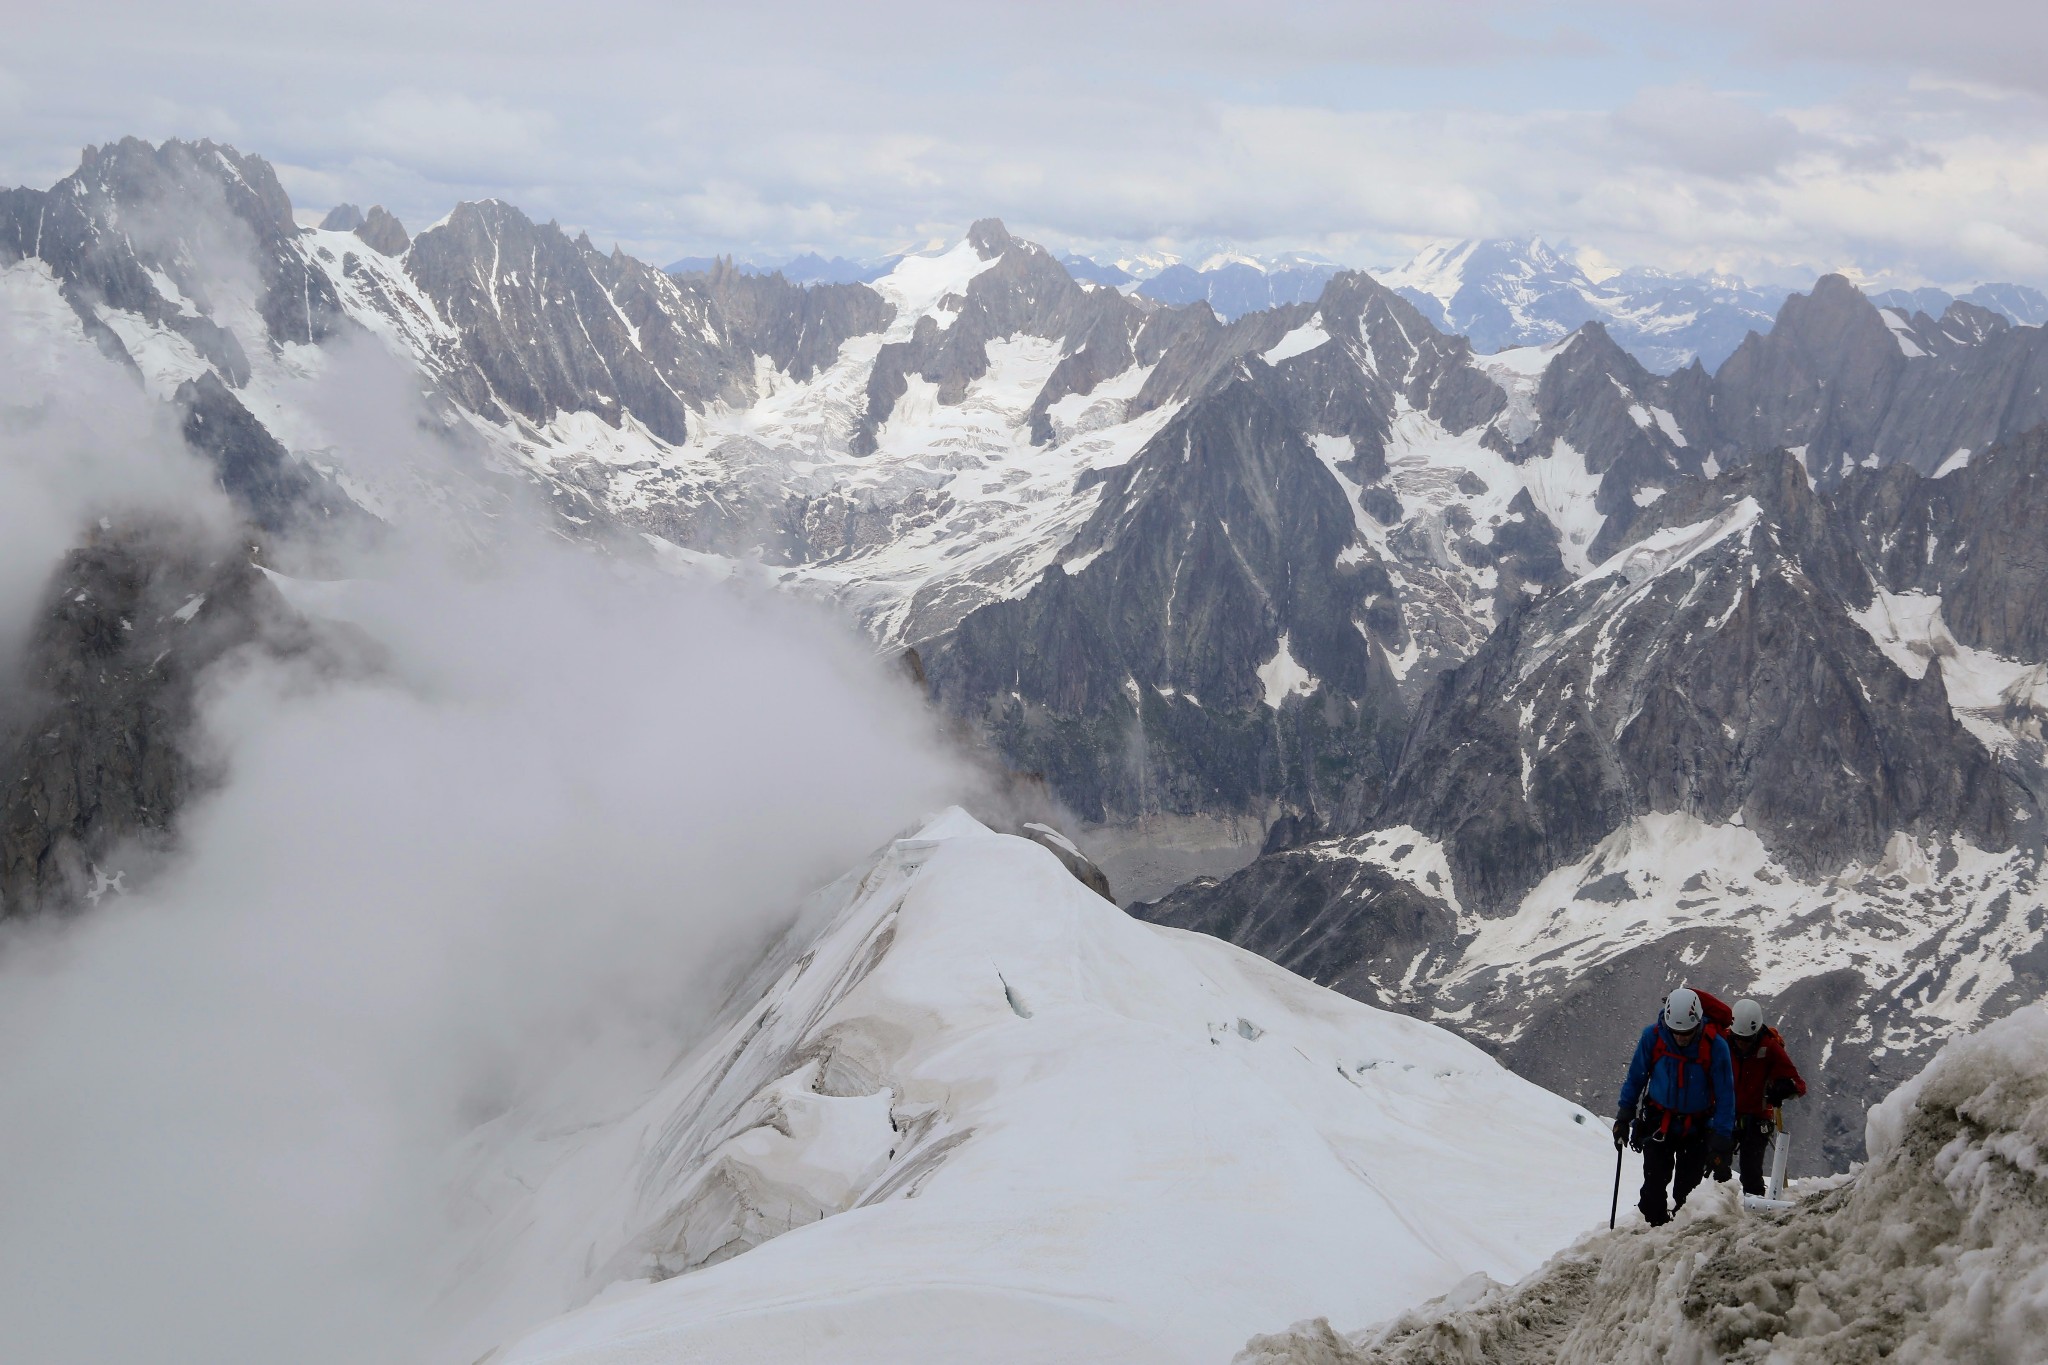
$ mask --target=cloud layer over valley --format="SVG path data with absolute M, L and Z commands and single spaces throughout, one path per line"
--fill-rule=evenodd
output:
M 495 1144 L 534 1127 L 588 1121 L 633 1100 L 712 1019 L 726 990 L 813 889 L 955 793 L 960 779 L 915 699 L 846 627 L 796 603 L 750 599 L 533 530 L 510 501 L 493 544 L 451 543 L 431 518 L 411 516 L 373 549 L 330 545 L 341 579 L 271 579 L 330 647 L 277 655 L 245 648 L 204 674 L 196 748 L 211 779 L 183 810 L 169 860 L 110 858 L 97 904 L 72 918 L 0 924 L 0 1356 L 41 1362 L 423 1359 L 459 1332 L 510 1330 L 464 1257 L 507 1236 L 485 1226 L 480 1187 L 512 1179 Z M 22 640 L 60 555 L 90 534 L 121 536 L 138 501 L 200 544 L 229 545 L 226 499 L 127 375 L 88 353 L 60 373 L 8 366 L 0 476 L 5 552 L 0 631 Z M 383 405 L 351 405 L 383 380 L 343 357 L 344 386 L 317 403 L 338 463 L 374 481 L 392 468 L 393 444 L 424 439 Z

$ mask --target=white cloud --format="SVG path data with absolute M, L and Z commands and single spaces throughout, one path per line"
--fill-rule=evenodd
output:
M 1765 112 L 1750 102 L 1712 90 L 1696 80 L 1672 86 L 1645 87 L 1613 114 L 1614 127 L 1624 138 L 1638 141 L 1649 163 L 1717 179 L 1747 179 L 1774 173 L 1800 150 L 1801 135 L 1796 125 L 1785 115 Z
M 2048 240 L 2042 193 L 2017 175 L 1987 180 L 1983 165 L 2027 168 L 2048 144 L 2048 101 L 2025 73 L 2048 28 L 2029 6 L 1944 9 L 1971 41 L 1950 40 L 1915 7 L 1759 6 L 1707 15 L 1690 6 L 1274 3 L 1253 13 L 1228 3 L 1010 6 L 987 0 L 912 0 L 893 6 L 611 4 L 573 26 L 538 4 L 415 6 L 371 0 L 315 16 L 251 3 L 175 19 L 144 6 L 87 36 L 55 9 L 32 21 L 14 65 L 38 117 L 0 130 L 0 180 L 42 172 L 82 141 L 171 130 L 170 105 L 287 165 L 297 193 L 388 204 L 418 227 L 463 198 L 493 194 L 657 261 L 713 250 L 884 254 L 992 213 L 1055 243 L 1187 244 L 1224 238 L 1378 264 L 1424 238 L 1482 232 L 1576 240 L 1624 261 L 1769 272 L 1847 266 L 1956 283 L 2017 270 Z

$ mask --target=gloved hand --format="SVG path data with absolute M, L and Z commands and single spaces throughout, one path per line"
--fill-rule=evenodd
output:
M 1730 1179 L 1735 1143 L 1732 1135 L 1714 1131 L 1709 1135 L 1708 1146 L 1711 1177 L 1718 1182 L 1725 1182 Z
M 1628 1113 L 1623 1113 L 1617 1116 L 1613 1126 L 1614 1139 L 1617 1150 L 1626 1146 L 1629 1140 L 1632 1126 L 1632 1115 Z
M 1797 1091 L 1790 1079 L 1780 1078 L 1774 1080 L 1766 1087 L 1765 1094 L 1766 1103 L 1775 1107 L 1796 1096 Z

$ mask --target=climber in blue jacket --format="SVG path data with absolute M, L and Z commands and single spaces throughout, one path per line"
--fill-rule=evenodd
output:
M 1733 1068 L 1727 1041 L 1704 1020 L 1700 997 L 1690 988 L 1680 987 L 1669 994 L 1660 1019 L 1643 1030 L 1621 1090 L 1615 1133 L 1617 1147 L 1630 1141 L 1644 1156 L 1644 1181 L 1638 1206 L 1652 1227 L 1666 1223 L 1699 1183 L 1711 1163 L 1715 1180 L 1727 1180 L 1735 1146 L 1736 1102 Z M 1667 1209 L 1665 1185 L 1671 1185 L 1671 1204 Z

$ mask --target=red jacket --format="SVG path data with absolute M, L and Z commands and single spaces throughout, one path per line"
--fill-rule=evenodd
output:
M 1790 1082 L 1795 1095 L 1804 1096 L 1806 1085 L 1791 1061 L 1776 1030 L 1766 1026 L 1758 1037 L 1755 1049 L 1746 1054 L 1738 1039 L 1730 1038 L 1730 1052 L 1734 1067 L 1737 1116 L 1762 1116 L 1766 1110 L 1765 1092 L 1772 1082 L 1781 1079 Z

